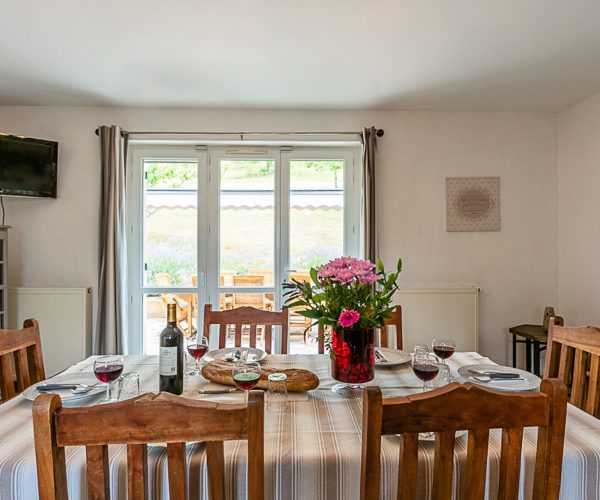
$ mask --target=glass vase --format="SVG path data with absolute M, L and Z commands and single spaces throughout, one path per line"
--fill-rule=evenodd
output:
M 361 385 L 374 379 L 374 348 L 375 328 L 334 328 L 331 332 L 331 377 L 341 383 L 332 386 L 332 392 L 338 396 L 352 398 L 361 397 L 362 391 Z

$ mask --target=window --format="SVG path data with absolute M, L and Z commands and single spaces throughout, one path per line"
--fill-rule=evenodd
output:
M 173 300 L 177 303 L 179 325 L 186 335 L 193 335 L 202 324 L 202 305 L 210 301 L 214 308 L 229 308 L 247 305 L 267 309 L 280 309 L 283 302 L 281 283 L 289 278 L 308 279 L 308 269 L 337 256 L 359 254 L 360 180 L 358 165 L 358 148 L 210 146 L 145 146 L 132 143 L 131 177 L 128 187 L 129 262 L 130 330 L 134 343 L 132 352 L 158 353 L 158 337 L 166 321 L 166 302 Z M 316 343 L 304 338 L 304 329 L 309 325 L 303 317 L 290 311 L 291 352 L 316 352 Z

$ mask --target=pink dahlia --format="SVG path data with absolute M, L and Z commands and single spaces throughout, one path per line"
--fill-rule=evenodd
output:
M 338 319 L 339 322 L 342 327 L 346 328 L 351 326 L 358 322 L 360 318 L 360 313 L 355 310 L 344 310 L 340 315 Z

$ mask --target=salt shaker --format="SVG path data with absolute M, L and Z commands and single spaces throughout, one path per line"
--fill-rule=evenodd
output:
M 287 375 L 283 373 L 273 373 L 268 375 L 267 409 L 270 412 L 281 412 L 286 410 L 288 406 L 287 385 Z

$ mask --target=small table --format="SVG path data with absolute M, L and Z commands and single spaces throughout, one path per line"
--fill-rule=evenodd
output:
M 531 359 L 532 357 L 531 348 L 533 344 L 533 372 L 540 377 L 540 355 L 541 351 L 546 349 L 548 334 L 542 325 L 523 324 L 509 328 L 509 332 L 513 335 L 512 354 L 512 366 L 516 368 L 516 343 L 526 343 L 526 370 L 531 372 Z M 525 340 L 517 340 L 517 337 L 523 337 Z

